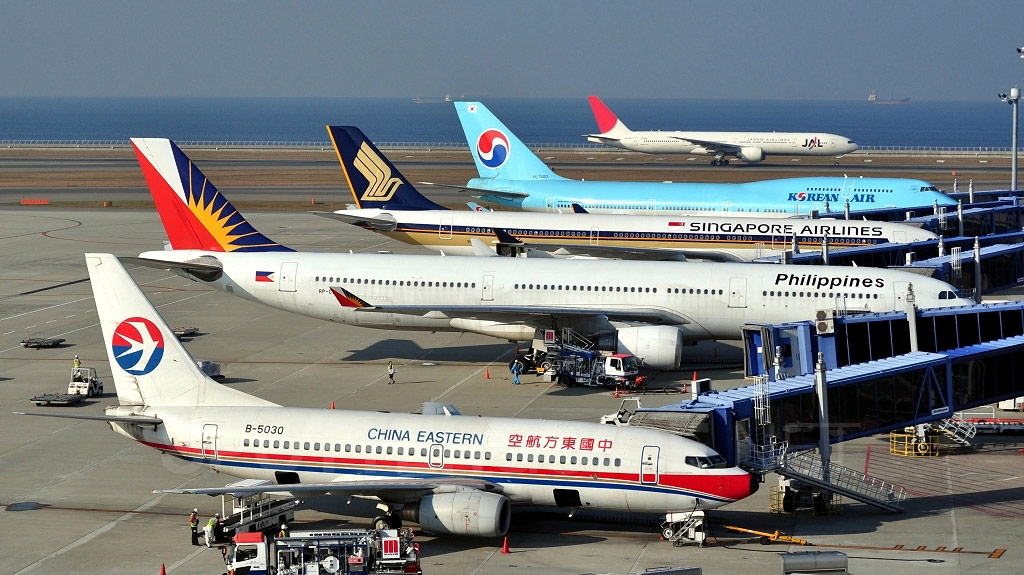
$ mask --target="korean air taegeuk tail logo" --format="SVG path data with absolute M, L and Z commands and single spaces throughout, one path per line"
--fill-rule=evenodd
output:
M 478 139 L 476 152 L 478 157 L 482 164 L 491 169 L 496 169 L 503 165 L 509 156 L 510 147 L 508 138 L 499 130 L 490 129 L 483 132 Z
M 164 342 L 163 335 L 153 322 L 145 318 L 139 317 L 133 317 L 124 320 L 115 328 L 111 343 L 111 347 L 115 360 L 122 369 L 131 375 L 144 375 L 153 371 L 159 364 L 164 353 Z

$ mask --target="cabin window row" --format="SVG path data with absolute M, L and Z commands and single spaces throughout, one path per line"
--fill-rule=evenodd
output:
M 391 446 L 352 444 L 329 443 L 289 441 L 262 439 L 262 448 L 278 448 L 299 450 L 332 452 L 332 446 L 334 452 L 375 454 L 380 455 L 416 456 L 416 446 L 410 446 L 407 451 L 404 446 Z M 458 450 L 444 449 L 443 453 L 445 458 L 466 459 L 478 459 L 491 460 L 491 452 L 487 451 Z M 243 446 L 247 447 L 251 446 L 257 448 L 261 447 L 261 440 L 244 438 Z M 419 457 L 428 457 L 428 447 L 420 447 L 419 452 Z M 441 455 L 439 451 L 435 450 L 435 457 Z
M 879 299 L 879 294 L 849 293 L 804 292 L 791 291 L 773 291 L 763 291 L 761 295 L 772 297 L 805 297 L 820 298 L 818 297 L 833 298 L 862 299 Z
M 602 465 L 601 457 L 554 455 L 536 454 L 536 463 L 562 464 L 599 466 Z M 535 454 L 531 453 L 524 454 L 520 453 L 513 454 L 509 451 L 506 455 L 506 461 L 511 462 L 514 458 L 516 462 L 524 462 L 531 463 L 535 461 Z M 621 467 L 621 458 L 613 458 L 603 457 L 603 466 L 608 467 L 612 466 L 617 467 Z
M 618 292 L 641 293 L 657 293 L 657 288 L 643 287 L 603 286 L 553 285 L 555 284 L 521 284 L 515 283 L 513 289 L 561 291 L 583 291 Z
M 343 284 L 374 285 L 409 287 L 476 288 L 475 282 L 426 281 L 412 280 L 387 280 L 356 278 L 346 278 L 331 276 L 315 276 L 315 281 L 332 283 L 339 282 Z
M 687 288 L 668 288 L 666 292 L 670 293 L 686 295 L 687 293 L 691 295 L 723 295 L 725 290 L 715 290 Z

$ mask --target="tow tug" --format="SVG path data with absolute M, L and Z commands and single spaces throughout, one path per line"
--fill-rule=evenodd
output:
M 265 575 L 272 572 L 276 575 L 397 574 L 422 575 L 419 545 L 415 543 L 412 530 L 407 528 L 376 530 L 372 529 L 311 531 L 295 531 L 287 537 L 270 539 L 262 532 L 243 533 L 233 536 L 233 548 L 224 555 L 228 572 L 237 575 Z
M 90 367 L 78 367 L 72 369 L 71 379 L 66 393 L 47 393 L 34 396 L 29 400 L 37 406 L 49 405 L 64 406 L 76 404 L 87 398 L 103 396 L 103 383 L 99 378 L 95 369 Z

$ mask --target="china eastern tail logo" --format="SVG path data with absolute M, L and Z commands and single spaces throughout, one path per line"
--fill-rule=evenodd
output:
M 153 371 L 159 364 L 164 353 L 164 342 L 163 335 L 153 322 L 145 318 L 139 317 L 133 317 L 124 320 L 115 328 L 112 338 L 111 345 L 114 357 L 119 366 L 128 373 L 134 375 L 144 375 Z
M 485 131 L 479 136 L 477 144 L 477 156 L 483 165 L 492 169 L 496 169 L 502 166 L 508 158 L 510 148 L 509 141 L 506 135 L 498 130 L 490 129 Z
M 804 143 L 801 147 L 806 148 L 809 150 L 823 146 L 823 144 L 819 138 L 815 137 L 814 138 L 806 139 Z

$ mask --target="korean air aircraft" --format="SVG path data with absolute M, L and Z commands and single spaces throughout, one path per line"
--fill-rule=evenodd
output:
M 755 479 L 707 446 L 664 431 L 569 421 L 460 416 L 450 410 L 444 415 L 425 415 L 285 407 L 219 384 L 204 374 L 120 263 L 111 254 L 86 254 L 86 260 L 119 405 L 105 408 L 105 415 L 35 414 L 105 421 L 120 435 L 164 453 L 239 478 L 271 480 L 272 486 L 245 486 L 245 492 L 279 493 L 284 496 L 326 495 L 375 499 L 387 514 L 372 520 L 375 528 L 397 527 L 406 519 L 433 533 L 488 537 L 501 536 L 508 530 L 512 506 L 524 504 L 570 510 L 582 508 L 630 513 L 665 513 L 668 529 L 696 512 L 719 507 L 746 497 L 756 489 Z M 238 487 L 163 489 L 157 493 L 220 494 L 239 491 Z
M 385 329 L 467 331 L 517 341 L 533 341 L 536 330 L 567 326 L 611 349 L 635 354 L 654 369 L 675 369 L 681 364 L 682 344 L 707 339 L 736 339 L 747 322 L 779 323 L 812 318 L 815 309 L 834 308 L 873 311 L 901 309 L 911 283 L 921 308 L 970 304 L 942 281 L 905 272 L 883 269 L 657 261 L 589 260 L 296 252 L 258 232 L 169 139 L 135 139 L 131 140 L 170 241 L 170 250 L 143 252 L 133 262 L 178 272 L 222 291 L 280 309 L 335 322 Z M 382 169 L 374 189 L 385 195 L 401 182 Z
M 726 156 L 732 156 L 749 163 L 760 162 L 768 155 L 809 156 L 840 156 L 858 150 L 858 145 L 847 137 L 826 133 L 753 132 L 663 131 L 632 131 L 596 96 L 591 95 L 589 101 L 600 133 L 586 135 L 588 141 L 599 143 L 639 152 L 657 154 L 691 154 L 714 155 L 712 165 L 722 165 L 730 163 Z
M 455 106 L 479 174 L 464 186 L 450 186 L 469 190 L 477 197 L 498 204 L 528 211 L 569 211 L 575 203 L 591 213 L 681 213 L 711 215 L 801 215 L 813 211 L 843 211 L 848 200 L 851 211 L 892 207 L 955 207 L 957 203 L 926 181 L 897 178 L 869 178 L 825 177 L 790 178 L 743 183 L 688 183 L 581 181 L 566 179 L 554 173 L 482 104 L 475 102 L 456 102 Z
M 699 259 L 719 261 L 745 261 L 781 253 L 795 242 L 802 251 L 821 250 L 824 237 L 835 248 L 871 245 L 890 242 L 906 243 L 937 238 L 935 234 L 913 226 L 895 223 L 853 220 L 746 217 L 734 217 L 560 213 L 532 213 L 516 211 L 451 211 L 425 198 L 357 127 L 328 126 L 328 131 L 337 152 L 356 208 L 318 214 L 368 229 L 409 244 L 419 245 L 451 255 L 513 254 L 531 247 L 530 255 L 557 253 L 633 259 Z

